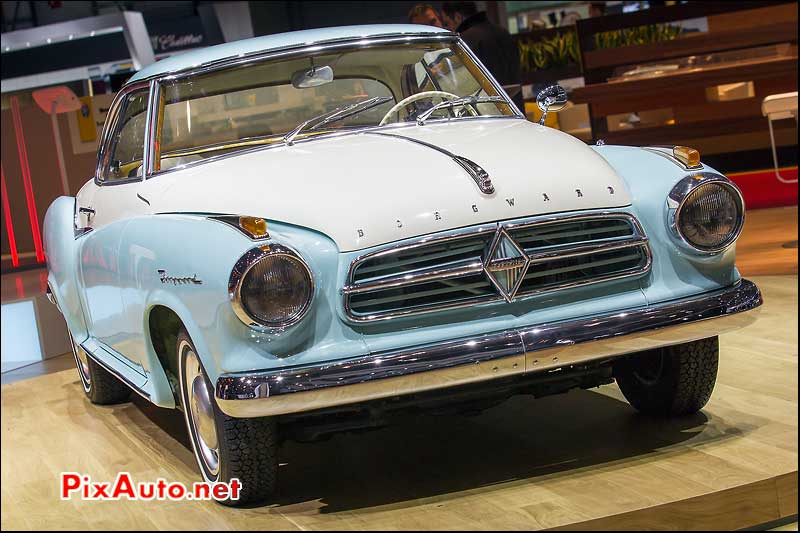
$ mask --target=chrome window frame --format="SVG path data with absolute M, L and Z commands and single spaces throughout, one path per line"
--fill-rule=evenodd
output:
M 601 212 L 543 216 L 532 220 L 499 222 L 422 237 L 412 242 L 391 245 L 360 255 L 351 261 L 340 293 L 342 298 L 342 308 L 346 319 L 357 324 L 367 324 L 485 304 L 505 302 L 504 296 L 499 293 L 476 297 L 463 301 L 438 304 L 419 309 L 410 309 L 394 312 L 358 315 L 353 312 L 349 304 L 349 296 L 367 291 L 360 290 L 358 286 L 366 283 L 353 283 L 353 276 L 357 267 L 366 260 L 405 251 L 424 246 L 487 234 L 492 234 L 501 229 L 508 231 L 516 231 L 536 226 L 584 220 L 611 219 L 624 219 L 631 224 L 632 234 L 629 241 L 619 247 L 643 247 L 646 255 L 645 264 L 636 269 L 616 274 L 584 280 L 565 283 L 545 288 L 518 292 L 512 302 L 519 302 L 541 294 L 630 278 L 640 277 L 650 272 L 653 263 L 652 250 L 648 239 L 641 224 L 635 216 L 627 212 Z M 475 275 L 485 270 L 485 257 L 479 265 L 465 265 L 457 275 L 442 268 L 434 275 L 424 274 L 424 281 L 429 281 Z M 539 261 L 546 257 L 525 252 L 529 259 Z M 590 245 L 572 246 L 573 249 L 584 248 L 589 249 Z M 560 253 L 572 252 L 570 248 L 563 248 Z M 384 288 L 392 288 L 401 284 L 395 284 Z
M 151 80 L 147 81 L 143 80 L 123 87 L 114 98 L 108 111 L 101 135 L 94 175 L 94 181 L 99 186 L 111 186 L 143 181 L 148 167 L 147 149 L 151 144 L 151 111 L 153 92 L 155 81 Z M 122 105 L 131 94 L 142 90 L 149 90 L 145 122 L 144 143 L 142 149 L 143 172 L 141 176 L 114 180 L 109 180 L 102 177 L 106 164 L 105 159 L 111 147 L 113 137 L 117 130 L 117 126 L 121 115 L 120 112 Z
M 412 34 L 398 33 L 365 38 L 353 37 L 309 43 L 275 50 L 262 51 L 220 59 L 204 64 L 152 75 L 123 87 L 113 101 L 101 137 L 102 141 L 98 156 L 98 163 L 95 170 L 95 182 L 99 185 L 114 185 L 140 181 L 189 167 L 213 162 L 243 154 L 284 145 L 279 143 L 273 145 L 257 146 L 206 158 L 200 161 L 154 172 L 155 142 L 158 135 L 159 103 L 163 84 L 199 75 L 266 61 L 296 57 L 313 52 L 332 51 L 348 48 L 364 48 L 384 45 L 423 42 L 454 43 L 462 46 L 466 54 L 475 64 L 512 111 L 511 115 L 467 117 L 429 120 L 428 124 L 453 120 L 498 119 L 525 119 L 525 115 L 519 110 L 504 89 L 456 33 L 437 33 Z M 144 171 L 141 176 L 111 182 L 101 179 L 103 162 L 113 130 L 110 124 L 116 125 L 121 103 L 130 92 L 149 86 L 150 93 L 143 159 Z M 414 122 L 367 127 L 327 134 L 321 137 L 354 135 L 377 129 L 389 129 L 416 126 Z M 320 137 L 297 140 L 297 144 L 314 140 Z

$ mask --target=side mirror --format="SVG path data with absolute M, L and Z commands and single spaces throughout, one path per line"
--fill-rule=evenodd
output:
M 544 125 L 548 111 L 559 111 L 567 104 L 567 95 L 565 90 L 559 85 L 554 85 L 541 90 L 537 96 L 536 101 L 537 105 L 542 112 L 542 116 L 538 124 Z
M 313 66 L 311 69 L 298 71 L 292 75 L 291 82 L 294 88 L 308 88 L 320 86 L 331 82 L 334 80 L 334 76 L 332 67 L 326 65 L 317 67 Z

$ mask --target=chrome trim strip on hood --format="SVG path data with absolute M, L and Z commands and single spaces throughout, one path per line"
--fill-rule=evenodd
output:
M 494 194 L 495 190 L 488 173 L 476 163 L 465 157 L 453 153 L 439 146 L 417 139 L 396 134 L 372 131 L 366 131 L 364 135 L 375 135 L 400 139 L 430 148 L 449 157 L 461 167 L 471 177 L 478 187 L 481 193 L 488 195 Z

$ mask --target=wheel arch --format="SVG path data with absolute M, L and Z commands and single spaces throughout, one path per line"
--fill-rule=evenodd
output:
M 177 337 L 180 330 L 184 329 L 192 340 L 197 354 L 204 366 L 211 364 L 208 348 L 201 330 L 191 319 L 191 313 L 178 299 L 168 298 L 154 298 L 147 307 L 144 318 L 143 329 L 145 333 L 146 354 L 150 375 L 157 398 L 153 398 L 154 403 L 163 407 L 180 408 L 180 396 L 178 380 Z

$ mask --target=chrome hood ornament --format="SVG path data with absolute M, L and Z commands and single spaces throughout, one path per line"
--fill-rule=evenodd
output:
M 507 302 L 511 302 L 514 298 L 520 287 L 530 264 L 530 259 L 517 242 L 512 239 L 504 228 L 499 227 L 483 261 L 483 269 L 490 281 Z
M 411 137 L 401 135 L 382 132 L 367 132 L 367 134 L 376 135 L 395 138 L 404 140 L 427 147 L 449 157 L 469 174 L 478 187 L 481 193 L 488 195 L 493 194 L 495 190 L 489 175 L 482 167 L 468 158 L 455 154 L 448 150 L 434 144 Z
M 473 179 L 481 192 L 488 195 L 493 194 L 495 190 L 489 175 L 484 169 L 474 162 L 462 156 L 451 154 L 451 156 Z

